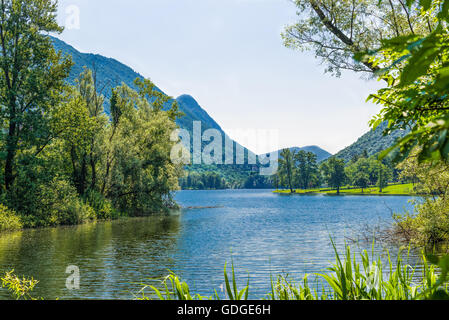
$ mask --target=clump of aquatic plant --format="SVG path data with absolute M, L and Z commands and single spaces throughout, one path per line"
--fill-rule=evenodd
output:
M 381 258 L 370 257 L 366 249 L 361 253 L 359 259 L 351 251 L 350 246 L 346 247 L 344 255 L 340 255 L 333 242 L 335 253 L 335 263 L 324 273 L 314 274 L 315 287 L 310 285 L 310 275 L 305 276 L 300 283 L 296 283 L 287 276 L 278 276 L 275 281 L 271 276 L 271 292 L 265 295 L 264 299 L 281 300 L 416 300 L 449 299 L 448 277 L 449 269 L 449 256 L 438 257 L 431 255 L 422 255 L 423 270 L 421 275 L 416 277 L 416 269 L 405 262 L 400 251 L 394 263 L 387 251 L 387 262 L 384 266 Z M 173 272 L 162 282 L 166 290 L 162 292 L 153 286 L 145 286 L 141 292 L 150 287 L 155 293 L 147 297 L 143 292 L 142 299 L 148 299 L 152 298 L 185 300 L 190 299 L 220 299 L 217 291 L 210 297 L 203 297 L 199 295 L 192 295 L 188 285 L 180 280 Z M 227 298 L 231 300 L 238 299 L 246 300 L 250 289 L 249 282 L 245 288 L 239 291 L 237 287 L 234 266 L 232 266 L 232 279 L 229 279 L 225 265 L 224 276 Z
M 31 296 L 31 293 L 39 281 L 35 280 L 31 277 L 31 278 L 24 277 L 20 278 L 15 274 L 13 270 L 5 273 L 0 279 L 1 285 L 2 288 L 6 288 L 10 293 L 16 300 L 37 300 Z
M 168 300 L 219 300 L 221 299 L 216 289 L 213 296 L 208 297 L 197 294 L 191 294 L 188 284 L 180 279 L 177 275 L 170 271 L 170 274 L 161 281 L 163 289 L 159 289 L 152 285 L 144 284 L 142 288 L 139 292 L 138 300 L 149 300 L 153 299 Z M 239 290 L 237 286 L 235 271 L 233 263 L 232 264 L 232 274 L 230 279 L 227 270 L 227 266 L 225 263 L 224 272 L 225 288 L 226 298 L 232 300 L 248 300 L 249 288 L 249 278 L 247 285 L 243 289 Z M 147 289 L 151 289 L 152 293 L 149 295 L 146 293 Z

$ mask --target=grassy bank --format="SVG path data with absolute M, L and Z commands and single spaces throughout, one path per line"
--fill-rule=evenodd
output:
M 378 187 L 371 187 L 363 189 L 349 186 L 340 189 L 340 194 L 343 195 L 392 195 L 416 195 L 413 184 L 396 184 L 385 187 L 381 193 Z M 318 188 L 314 189 L 300 190 L 298 189 L 293 192 L 296 194 L 322 194 L 337 195 L 337 189 L 323 188 Z M 276 190 L 275 193 L 282 194 L 291 194 L 290 190 Z

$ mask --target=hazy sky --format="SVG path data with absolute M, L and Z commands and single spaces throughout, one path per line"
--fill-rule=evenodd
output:
M 296 8 L 290 1 L 286 0 L 59 0 L 59 22 L 69 27 L 59 37 L 81 51 L 96 53 L 119 60 L 153 81 L 167 94 L 176 97 L 182 94 L 191 94 L 199 103 L 225 130 L 254 129 L 266 129 L 279 130 L 280 147 L 316 145 L 334 153 L 351 144 L 369 129 L 367 122 L 380 108 L 364 102 L 368 94 L 380 87 L 379 82 L 362 80 L 357 74 L 346 73 L 339 80 L 323 72 L 323 68 L 311 53 L 298 52 L 283 47 L 280 35 L 283 27 L 296 20 Z M 230 135 L 253 151 L 261 153 L 271 151 L 263 147 L 246 143 L 242 137 Z M 79 29 L 74 23 L 73 8 L 79 8 Z

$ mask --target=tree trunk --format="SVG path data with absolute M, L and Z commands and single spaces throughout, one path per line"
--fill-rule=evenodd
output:
M 90 157 L 90 164 L 92 173 L 91 186 L 90 188 L 93 190 L 95 189 L 96 183 L 96 166 L 95 161 L 93 157 L 93 152 L 91 152 Z
M 6 190 L 9 190 L 14 180 L 13 169 L 14 160 L 16 153 L 17 147 L 16 130 L 15 115 L 13 114 L 10 118 L 9 130 L 6 145 L 7 153 L 4 172 L 4 178 L 5 186 Z

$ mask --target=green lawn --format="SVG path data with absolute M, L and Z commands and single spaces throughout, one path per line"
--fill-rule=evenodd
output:
M 345 187 L 340 189 L 340 194 L 361 195 L 415 195 L 413 184 L 397 184 L 393 185 L 390 185 L 382 190 L 380 193 L 378 187 L 371 187 L 364 189 L 362 194 L 362 189 L 358 188 L 350 187 Z M 334 189 L 326 188 L 319 189 L 297 190 L 294 192 L 297 194 L 335 194 L 338 192 Z M 275 193 L 284 194 L 289 194 L 292 193 L 288 190 L 276 190 Z

